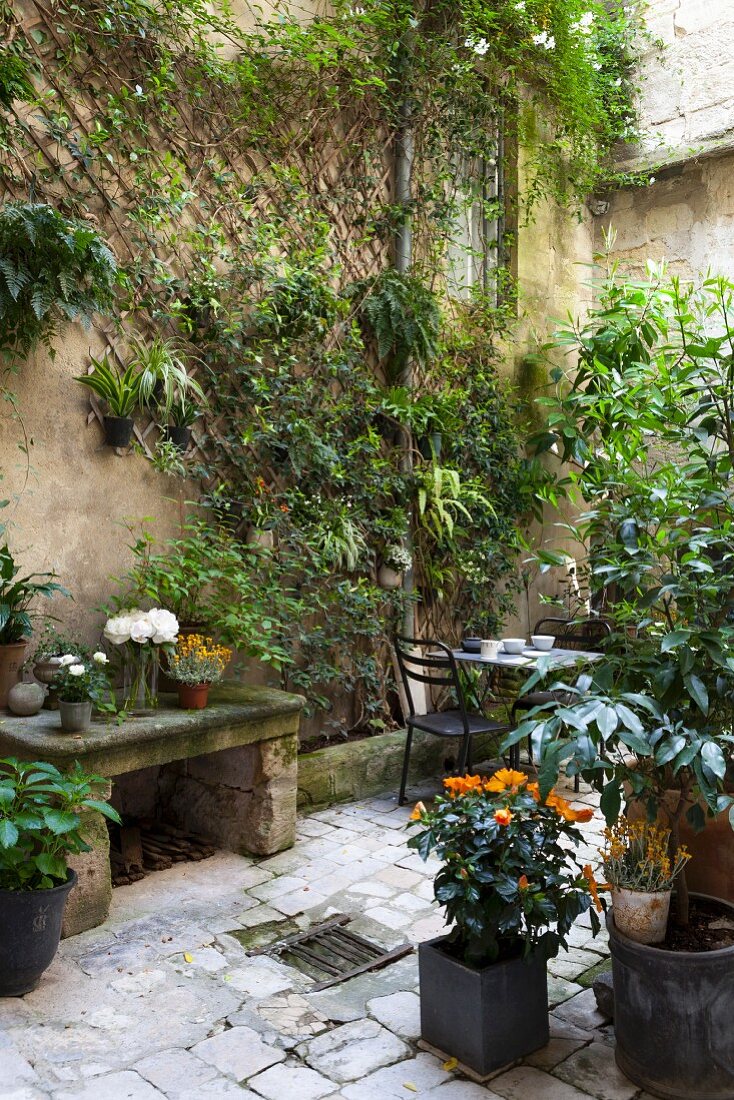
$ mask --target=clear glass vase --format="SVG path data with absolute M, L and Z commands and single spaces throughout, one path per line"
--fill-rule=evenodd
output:
M 158 690 L 159 652 L 157 647 L 136 646 L 135 650 L 129 650 L 125 659 L 123 673 L 123 709 L 130 714 L 145 714 L 154 711 L 158 706 Z

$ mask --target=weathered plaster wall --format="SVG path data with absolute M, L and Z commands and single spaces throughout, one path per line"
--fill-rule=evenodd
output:
M 85 390 L 72 377 L 86 371 L 90 338 L 78 325 L 69 326 L 55 342 L 56 355 L 53 361 L 43 349 L 21 364 L 18 375 L 11 379 L 22 424 L 6 415 L 0 425 L 0 469 L 5 473 L 0 491 L 12 503 L 0 513 L 0 520 L 8 525 L 8 541 L 23 570 L 54 570 L 73 594 L 74 601 L 58 598 L 40 603 L 89 643 L 97 639 L 103 618 L 92 610 L 110 596 L 109 575 L 124 571 L 133 560 L 127 548 L 130 539 L 122 524 L 126 518 L 158 517 L 155 527 L 162 537 L 177 530 L 179 503 L 186 495 L 183 482 L 162 476 L 139 454 L 120 456 L 104 444 L 102 431 L 96 420 L 87 426 L 89 405 Z M 29 441 L 28 458 L 17 448 L 25 434 Z

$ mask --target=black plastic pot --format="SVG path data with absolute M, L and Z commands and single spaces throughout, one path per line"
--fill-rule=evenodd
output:
M 497 962 L 481 969 L 475 969 L 448 954 L 445 948 L 448 938 L 442 937 L 419 945 L 421 1037 L 428 1044 L 483 1076 L 546 1045 L 549 1039 L 546 957 L 539 954 Z
M 105 416 L 104 421 L 105 441 L 107 445 L 115 447 L 125 447 L 129 446 L 134 426 L 134 422 L 132 418 L 125 418 Z
M 421 455 L 426 461 L 437 460 L 440 458 L 442 449 L 442 432 L 433 432 L 418 439 L 418 448 Z
M 69 870 L 67 883 L 49 890 L 13 891 L 0 889 L 0 997 L 20 996 L 34 989 L 57 953 L 60 940 L 63 914 L 68 894 L 77 881 L 76 872 Z
M 647 1092 L 667 1100 L 734 1100 L 734 946 L 707 952 L 674 952 L 633 942 L 618 931 L 613 923 L 613 908 L 607 915 L 613 970 L 616 1048 L 616 1062 L 623 1073 Z M 691 898 L 706 898 L 706 895 L 692 894 Z M 734 906 L 728 906 L 734 918 Z
M 191 428 L 171 425 L 166 427 L 164 432 L 166 439 L 173 443 L 182 454 L 187 450 L 191 440 Z

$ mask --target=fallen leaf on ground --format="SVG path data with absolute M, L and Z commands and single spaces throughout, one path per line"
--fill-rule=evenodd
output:
M 456 1057 L 452 1057 L 443 1063 L 443 1067 L 442 1068 L 446 1071 L 452 1071 L 457 1068 L 458 1064 L 458 1060 Z
M 186 963 L 192 963 L 193 961 L 193 957 L 190 953 L 186 952 L 183 957 Z

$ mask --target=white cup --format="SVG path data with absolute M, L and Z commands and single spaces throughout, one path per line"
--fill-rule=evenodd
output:
M 522 654 L 526 646 L 525 638 L 505 638 L 503 641 L 503 648 L 506 653 L 516 655 Z
M 490 640 L 481 640 L 480 653 L 482 657 L 493 659 L 497 657 L 500 650 L 501 644 L 498 640 Z

